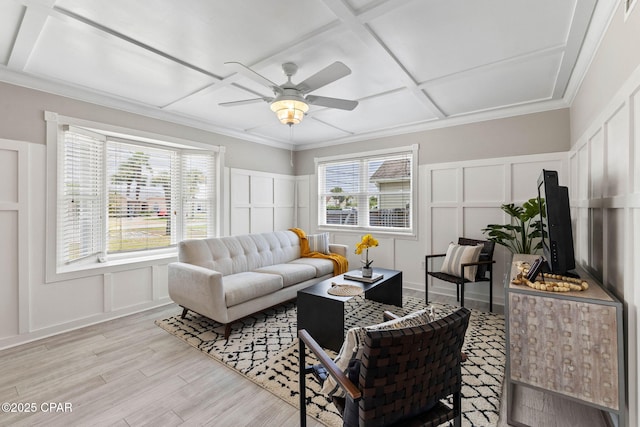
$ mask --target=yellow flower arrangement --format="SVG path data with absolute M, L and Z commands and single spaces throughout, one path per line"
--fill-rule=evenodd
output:
M 361 242 L 357 243 L 356 246 L 355 253 L 358 255 L 362 254 L 363 250 L 365 251 L 366 255 L 366 259 L 361 261 L 365 268 L 369 268 L 374 260 L 369 260 L 368 253 L 368 249 L 371 247 L 378 247 L 378 240 L 374 238 L 371 234 L 367 234 L 362 237 Z

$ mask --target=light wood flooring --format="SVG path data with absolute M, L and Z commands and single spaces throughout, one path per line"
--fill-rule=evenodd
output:
M 174 304 L 0 351 L 0 402 L 14 403 L 14 409 L 36 408 L 34 413 L 9 413 L 0 410 L 0 426 L 42 425 L 51 426 L 155 426 L 206 425 L 219 427 L 234 426 L 298 426 L 298 411 L 259 386 L 154 325 L 156 319 L 180 313 L 181 309 Z M 532 426 L 557 427 L 572 426 L 597 427 L 606 425 L 598 411 L 563 399 L 525 390 L 518 395 L 516 417 Z M 500 427 L 506 426 L 505 396 L 504 392 Z M 322 426 L 318 422 L 308 419 L 309 427 Z M 474 307 L 469 303 L 470 308 L 488 309 L 488 307 Z M 439 302 L 453 302 L 440 297 Z M 66 404 L 71 411 L 63 412 Z

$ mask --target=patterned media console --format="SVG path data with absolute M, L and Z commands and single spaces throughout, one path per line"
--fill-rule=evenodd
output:
M 521 285 L 513 284 L 512 280 L 519 272 L 516 265 L 518 261 L 533 263 L 536 257 L 529 255 L 514 255 L 511 273 L 505 284 L 506 295 L 507 359 L 506 369 L 507 387 L 507 418 L 510 425 L 525 426 L 514 419 L 511 409 L 515 386 L 525 386 L 564 396 L 577 401 L 617 415 L 619 426 L 626 426 L 624 405 L 625 399 L 624 339 L 623 334 L 622 305 L 618 299 L 580 270 L 580 276 L 590 285 L 586 291 L 556 292 L 542 291 Z

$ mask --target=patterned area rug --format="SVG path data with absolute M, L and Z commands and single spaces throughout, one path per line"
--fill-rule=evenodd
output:
M 220 361 L 294 406 L 298 408 L 298 341 L 296 337 L 296 303 L 287 303 L 254 315 L 233 324 L 232 332 L 228 340 L 224 341 L 224 325 L 190 312 L 184 320 L 179 315 L 155 321 L 157 325 L 213 358 Z M 505 361 L 504 319 L 502 315 L 472 311 L 470 324 L 465 337 L 464 350 L 468 357 L 462 368 L 463 379 L 462 404 L 464 426 L 496 426 L 498 421 Z M 403 315 L 424 307 L 424 302 L 416 298 L 404 296 L 402 309 L 366 300 L 361 296 L 350 299 L 345 308 L 345 328 L 380 323 L 383 310 L 389 310 L 399 315 Z M 310 401 L 307 407 L 307 413 L 327 426 L 341 426 L 341 420 L 332 403 L 319 393 L 320 386 L 311 375 L 307 381 L 307 396 Z M 433 304 L 435 316 L 443 316 L 458 308 L 452 306 Z M 307 356 L 307 363 L 314 363 L 313 357 Z

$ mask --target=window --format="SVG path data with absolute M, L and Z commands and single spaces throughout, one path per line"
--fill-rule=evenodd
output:
M 218 147 L 206 148 L 150 139 L 87 127 L 56 123 L 58 137 L 57 148 L 56 238 L 55 263 L 56 271 L 68 271 L 70 266 L 93 264 L 119 259 L 133 260 L 137 257 L 148 256 L 154 251 L 172 251 L 179 240 L 215 236 L 217 228 L 217 177 L 220 169 Z
M 319 198 L 318 225 L 323 227 L 368 229 L 398 233 L 415 234 L 414 220 L 415 180 L 417 145 L 391 151 L 387 150 L 367 153 L 356 156 L 346 156 L 317 159 L 318 192 Z

